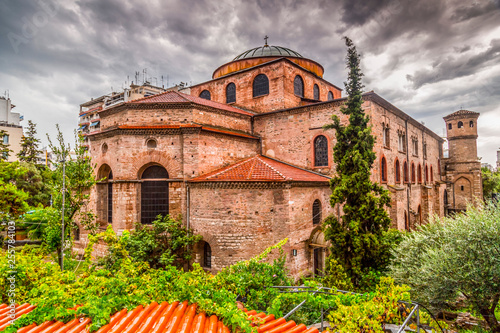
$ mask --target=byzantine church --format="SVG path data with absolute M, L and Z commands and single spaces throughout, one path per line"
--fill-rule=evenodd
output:
M 163 89 L 149 85 L 134 86 L 120 94 L 105 95 L 80 106 L 81 130 L 100 181 L 91 194 L 91 210 L 96 211 L 101 228 L 111 225 L 118 234 L 134 228 L 136 223 L 150 224 L 160 214 L 182 219 L 183 224 L 204 238 L 196 247 L 194 261 L 212 273 L 238 261 L 248 259 L 286 238 L 287 267 L 294 276 L 319 275 L 324 268 L 328 245 L 321 230 L 322 221 L 330 214 L 341 215 L 341 207 L 331 207 L 329 180 L 336 173 L 331 151 L 336 142 L 335 131 L 322 129 L 336 113 L 344 124 L 349 119 L 339 111 L 346 100 L 341 88 L 323 79 L 323 65 L 287 48 L 267 45 L 252 48 L 214 70 L 211 80 L 182 89 Z M 439 216 L 465 209 L 465 205 L 475 197 L 482 197 L 480 169 L 476 146 L 478 113 L 461 109 L 445 118 L 449 150 L 442 150 L 445 140 L 374 92 L 363 94 L 363 109 L 369 117 L 376 143 L 374 149 L 377 157 L 372 170 L 371 181 L 382 183 L 391 193 L 391 206 L 387 209 L 394 228 L 410 230 L 435 214 Z M 78 228 L 75 249 L 85 245 L 85 231 Z

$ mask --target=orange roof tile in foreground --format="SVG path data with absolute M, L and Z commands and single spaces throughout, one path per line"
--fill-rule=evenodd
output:
M 145 307 L 141 305 L 128 312 L 125 308 L 112 316 L 109 324 L 100 328 L 96 333 L 207 333 L 230 333 L 230 329 L 221 322 L 215 315 L 208 317 L 204 312 L 196 314 L 197 304 L 188 305 L 187 300 L 181 303 L 175 302 L 169 305 L 166 301 L 160 304 L 153 302 Z M 283 318 L 275 319 L 274 315 L 267 315 L 263 313 L 258 313 L 254 310 L 250 311 L 244 310 L 257 328 L 258 333 L 319 333 L 316 328 L 308 328 L 303 324 L 296 325 L 294 321 L 287 321 Z M 67 323 L 48 321 L 40 325 L 33 324 L 19 329 L 17 333 L 88 333 L 87 325 L 92 321 L 88 318 L 75 318 Z M 10 309 L 6 304 L 1 304 L 0 309 L 0 331 L 4 330 L 9 324 L 10 317 L 8 316 Z M 35 307 L 26 303 L 16 308 L 16 318 L 23 314 L 31 312 Z
M 224 104 L 194 96 L 175 91 L 168 91 L 166 92 L 151 96 L 129 102 L 127 104 L 131 105 L 135 104 L 156 103 L 188 103 L 192 102 L 197 104 L 224 110 L 251 116 L 254 114 L 225 104 Z
M 329 178 L 309 171 L 292 166 L 270 158 L 261 155 L 260 154 L 237 163 L 198 177 L 191 179 L 190 182 L 225 181 L 272 181 L 276 182 L 295 181 L 329 182 Z

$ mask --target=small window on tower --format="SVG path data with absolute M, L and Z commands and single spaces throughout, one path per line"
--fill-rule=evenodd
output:
M 474 127 L 474 121 L 471 120 L 469 123 L 469 127 L 472 127 L 470 128 Z
M 463 190 L 464 192 L 464 186 L 462 185 L 460 187 L 462 192 Z
M 450 122 L 448 125 L 448 129 L 451 130 L 452 129 L 452 125 Z
M 463 126 L 463 122 L 461 121 L 459 121 L 457 125 L 458 128 L 462 128 Z

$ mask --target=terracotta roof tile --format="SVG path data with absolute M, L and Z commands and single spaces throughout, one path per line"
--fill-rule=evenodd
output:
M 211 107 L 250 116 L 254 114 L 225 104 L 209 100 L 175 91 L 169 91 L 155 95 L 132 101 L 126 104 L 133 104 L 156 103 L 189 103 L 191 102 L 197 104 Z
M 320 175 L 297 167 L 292 166 L 276 160 L 261 155 L 260 154 L 237 163 L 198 177 L 190 180 L 192 182 L 221 181 L 272 181 L 276 182 L 293 181 L 302 181 L 327 182 L 329 177 Z
M 444 119 L 445 119 L 458 116 L 475 115 L 479 115 L 480 113 L 472 111 L 462 109 L 455 112 L 444 117 Z
M 188 305 L 187 300 L 181 303 L 177 302 L 170 304 L 166 302 L 159 304 L 154 302 L 144 307 L 140 305 L 129 312 L 125 309 L 114 314 L 108 324 L 100 328 L 96 333 L 161 333 L 165 332 L 178 333 L 230 333 L 229 328 L 214 315 L 209 317 L 204 313 L 196 314 L 197 304 Z M 318 333 L 317 328 L 308 328 L 302 324 L 298 325 L 293 321 L 287 321 L 283 318 L 275 319 L 274 315 L 267 315 L 263 313 L 258 313 L 254 310 L 250 311 L 244 310 L 252 321 L 252 325 L 257 327 L 258 333 L 278 333 L 286 331 L 296 333 Z M 32 333 L 36 332 L 53 333 L 88 333 L 87 327 L 91 322 L 89 318 L 76 318 L 66 323 L 55 321 L 48 321 L 39 325 L 33 324 L 19 329 L 17 333 Z M 3 303 L 0 307 L 0 320 L 8 322 L 0 327 L 0 331 L 7 327 L 9 318 L 5 315 L 11 310 Z M 20 310 L 29 308 L 26 313 L 30 312 L 35 307 L 28 304 L 24 304 L 16 308 Z

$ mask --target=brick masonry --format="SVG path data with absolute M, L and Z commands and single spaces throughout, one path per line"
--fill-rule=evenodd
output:
M 335 130 L 324 130 L 322 126 L 331 122 L 332 113 L 339 116 L 344 124 L 349 120 L 339 111 L 344 101 L 338 88 L 284 58 L 232 73 L 192 87 L 191 94 L 197 96 L 205 89 L 210 90 L 212 102 L 225 103 L 225 87 L 231 82 L 236 84 L 236 101 L 232 106 L 251 111 L 254 115 L 235 112 L 213 103 L 209 106 L 194 102 L 190 103 L 127 103 L 100 111 L 101 131 L 89 136 L 89 151 L 100 179 L 112 172 L 113 180 L 105 180 L 92 191 L 90 209 L 97 212 L 102 227 L 107 226 L 108 182 L 112 183 L 112 227 L 119 233 L 141 220 L 141 173 L 152 164 L 166 168 L 168 176 L 169 210 L 173 217 L 179 216 L 210 245 L 212 257 L 210 270 L 214 272 L 239 260 L 249 259 L 284 238 L 290 239 L 283 249 L 287 256 L 287 266 L 295 276 L 314 274 L 314 249 L 320 249 L 316 262 L 323 265 L 326 245 L 319 226 L 312 224 L 312 208 L 315 200 L 320 200 L 323 219 L 330 214 L 340 214 L 342 209 L 329 206 L 330 189 L 327 181 L 314 184 L 303 181 L 207 181 L 196 183 L 192 179 L 260 154 L 303 169 L 329 176 L 336 175 L 331 151 L 335 142 Z M 460 208 L 474 196 L 481 197 L 476 145 L 477 126 L 450 130 L 450 158 L 443 159 L 442 139 L 423 125 L 374 93 L 364 94 L 363 108 L 370 117 L 370 124 L 376 140 L 375 147 L 376 159 L 372 169 L 372 180 L 383 184 L 391 192 L 391 206 L 388 210 L 394 229 L 412 228 L 427 221 L 430 215 L 443 216 L 447 210 Z M 328 166 L 314 166 L 314 139 L 321 135 L 327 138 L 329 155 Z M 269 95 L 252 98 L 252 79 L 262 72 L 270 79 Z M 304 98 L 294 95 L 293 79 L 299 74 L 304 82 Z M 459 114 L 446 120 L 468 122 L 479 114 Z M 196 246 L 195 262 L 204 263 L 204 242 Z M 320 102 L 312 101 L 314 83 L 320 87 Z M 75 244 L 81 249 L 87 240 L 83 230 L 81 241 Z M 386 176 L 382 179 L 382 160 L 386 163 Z M 328 90 L 333 92 L 335 100 L 327 101 Z M 398 164 L 400 179 L 395 175 Z M 384 143 L 384 130 L 388 137 Z M 408 174 L 405 180 L 405 164 Z M 105 249 L 99 248 L 101 255 Z

